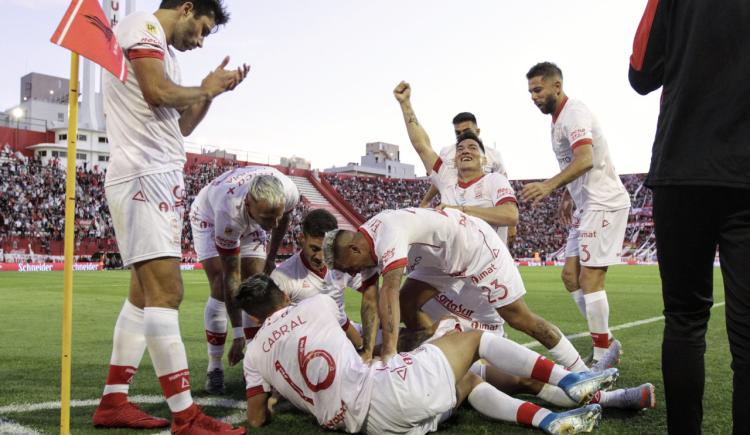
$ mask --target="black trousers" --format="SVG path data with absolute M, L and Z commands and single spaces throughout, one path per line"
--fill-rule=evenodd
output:
M 703 412 L 705 336 L 713 300 L 713 261 L 718 246 L 724 283 L 726 307 L 726 323 L 732 358 L 733 380 L 733 434 L 750 434 L 750 189 L 738 189 L 696 186 L 654 187 L 654 216 L 657 250 L 663 292 L 665 323 L 662 351 L 662 368 L 666 401 L 669 434 L 691 435 L 700 433 Z

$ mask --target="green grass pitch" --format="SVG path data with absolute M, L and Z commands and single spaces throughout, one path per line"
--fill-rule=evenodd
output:
M 29 405 L 59 400 L 62 287 L 63 273 L 1 273 L 0 278 L 0 423 L 10 421 L 42 433 L 58 433 L 59 409 L 39 404 L 34 411 Z M 73 400 L 99 399 L 107 373 L 113 327 L 127 291 L 129 273 L 121 271 L 75 272 L 72 395 Z M 666 428 L 660 367 L 660 348 L 663 320 L 615 331 L 624 348 L 619 386 L 631 386 L 646 382 L 655 383 L 657 390 L 657 409 L 641 412 L 605 410 L 602 424 L 594 433 L 607 434 L 665 434 Z M 704 434 L 729 434 L 731 425 L 731 374 L 723 305 L 712 309 L 712 318 L 707 340 Z M 610 269 L 607 282 L 612 326 L 660 316 L 663 308 L 657 267 L 648 266 L 617 266 Z M 586 331 L 586 325 L 560 282 L 560 267 L 521 268 L 527 291 L 526 299 L 531 308 L 557 325 L 568 335 Z M 207 362 L 203 323 L 203 309 L 208 293 L 207 281 L 202 270 L 184 273 L 185 296 L 180 315 L 182 335 L 187 349 L 195 398 L 206 397 L 202 390 Z M 453 419 L 442 427 L 442 434 L 537 433 L 532 429 L 488 421 L 464 405 Z M 322 433 L 312 418 L 292 410 L 276 414 L 271 424 L 256 432 L 277 434 Z M 130 389 L 132 395 L 160 395 L 160 389 L 147 353 Z M 116 434 L 130 431 L 93 429 L 90 420 L 94 405 L 71 408 L 71 431 L 76 434 Z M 240 366 L 235 366 L 226 372 L 228 398 L 245 400 Z M 241 410 L 217 406 L 206 406 L 207 413 L 218 416 L 242 416 Z M 346 296 L 351 319 L 359 319 L 359 295 L 350 291 Z M 166 402 L 141 405 L 148 412 L 169 418 Z M 584 356 L 590 352 L 590 339 L 583 337 L 572 341 Z M 716 302 L 723 301 L 720 273 L 716 269 Z M 528 337 L 511 330 L 510 337 L 524 344 L 531 341 Z

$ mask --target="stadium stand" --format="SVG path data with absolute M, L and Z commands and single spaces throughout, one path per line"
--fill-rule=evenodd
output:
M 62 255 L 64 208 L 64 169 L 54 162 L 46 165 L 3 148 L 0 152 L 0 256 L 9 261 L 34 257 L 34 261 L 44 261 L 45 257 Z M 335 212 L 346 227 L 363 222 L 384 209 L 417 206 L 429 187 L 429 181 L 425 179 L 408 180 L 321 173 L 318 179 L 309 172 L 305 175 L 289 173 L 292 178 L 315 202 L 312 207 L 324 206 Z M 111 254 L 117 251 L 103 188 L 104 172 L 79 168 L 77 176 L 76 231 L 76 251 L 78 255 L 103 257 L 107 263 L 118 264 Z M 561 196 L 559 190 L 537 208 L 523 202 L 519 204 L 520 219 L 517 236 L 512 252 L 516 258 L 535 259 L 542 261 L 560 260 L 567 233 L 555 216 Z M 620 176 L 631 197 L 632 206 L 622 257 L 648 261 L 655 259 L 655 248 L 651 210 L 651 191 L 643 186 L 645 174 L 629 174 Z M 241 164 L 236 161 L 192 156 L 185 167 L 186 203 L 188 208 L 199 190 L 218 175 Z M 281 257 L 295 252 L 301 218 L 311 206 L 310 198 L 304 198 L 293 212 L 289 230 L 280 249 Z M 189 223 L 186 218 L 183 227 L 183 260 L 190 263 L 195 259 Z M 527 181 L 512 181 L 514 189 L 519 192 Z

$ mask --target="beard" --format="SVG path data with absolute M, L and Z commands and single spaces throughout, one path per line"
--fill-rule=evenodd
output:
M 556 101 L 553 95 L 551 95 L 547 97 L 540 109 L 543 114 L 550 114 L 554 113 L 556 104 Z

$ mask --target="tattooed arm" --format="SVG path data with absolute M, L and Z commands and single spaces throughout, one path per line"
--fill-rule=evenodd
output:
M 379 323 L 378 319 L 377 294 L 377 283 L 367 287 L 362 294 L 361 312 L 363 345 L 362 356 L 363 361 L 367 362 L 372 359 Z
M 415 150 L 420 157 L 428 174 L 430 173 L 438 158 L 438 156 L 432 148 L 429 137 L 424 129 L 418 121 L 410 102 L 411 89 L 409 84 L 405 82 L 401 82 L 394 90 L 394 95 L 400 105 L 410 140 Z
M 400 325 L 400 313 L 399 294 L 401 282 L 404 272 L 404 267 L 400 267 L 387 272 L 383 276 L 383 282 L 378 295 L 378 310 L 382 331 L 383 340 L 381 352 L 382 360 L 386 362 L 395 355 L 396 351 Z

